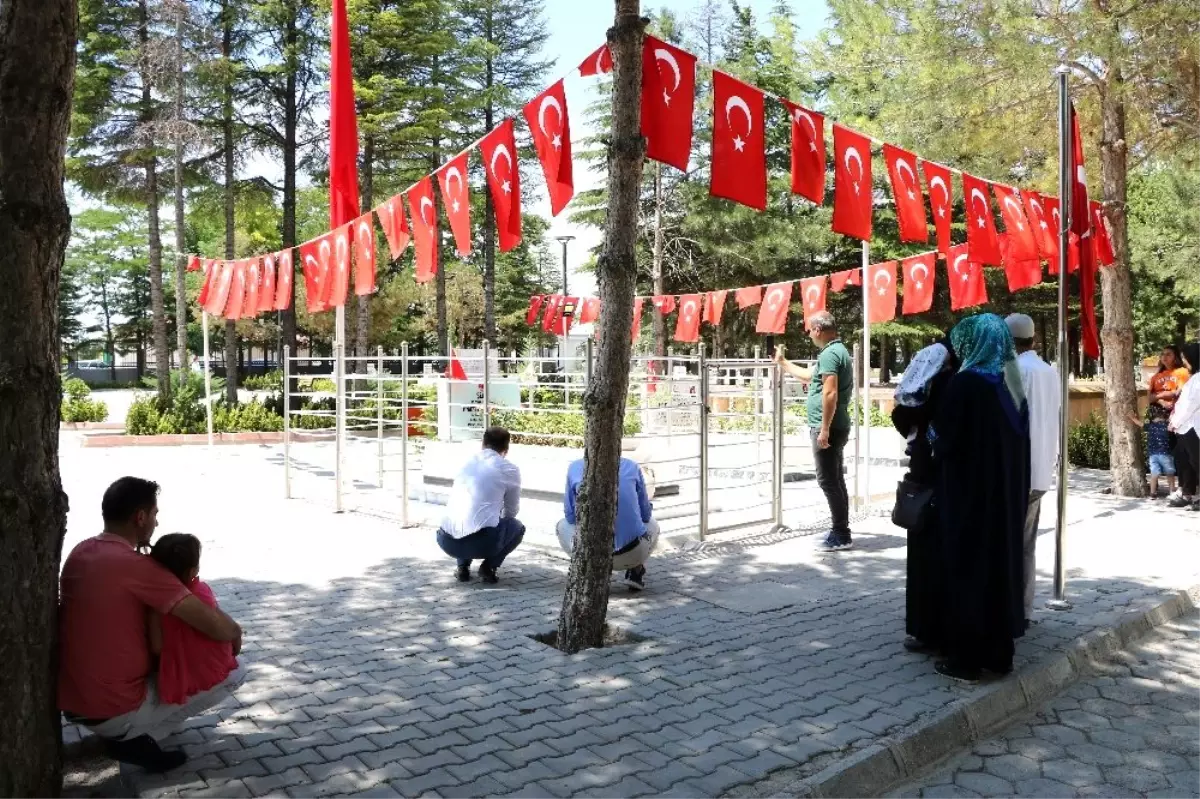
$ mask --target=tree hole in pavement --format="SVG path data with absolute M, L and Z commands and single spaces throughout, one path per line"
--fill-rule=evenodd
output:
M 638 644 L 647 640 L 647 638 L 619 627 L 607 623 L 604 628 L 604 634 L 601 648 Z M 531 634 L 529 637 L 538 642 L 556 649 L 557 629 L 542 633 Z

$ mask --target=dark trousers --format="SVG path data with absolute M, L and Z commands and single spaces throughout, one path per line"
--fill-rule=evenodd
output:
M 442 530 L 438 531 L 437 538 L 438 544 L 446 554 L 456 559 L 459 566 L 469 567 L 472 559 L 481 559 L 483 566 L 494 570 L 500 566 L 508 555 L 516 549 L 522 541 L 526 527 L 514 518 L 502 518 L 497 526 L 485 528 L 462 538 L 454 538 Z
M 818 484 L 825 495 L 830 510 L 833 532 L 840 534 L 850 532 L 849 523 L 849 498 L 844 476 L 844 465 L 843 454 L 849 435 L 849 429 L 840 430 L 834 429 L 830 431 L 828 448 L 822 449 L 817 442 L 819 430 L 813 429 L 810 431 Z
M 1195 496 L 1200 486 L 1200 442 L 1196 430 L 1192 430 L 1178 437 L 1174 452 L 1175 464 L 1180 483 L 1180 490 L 1184 496 Z

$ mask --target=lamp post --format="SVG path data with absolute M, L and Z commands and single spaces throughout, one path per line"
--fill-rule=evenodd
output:
M 562 245 L 562 292 L 565 299 L 568 293 L 568 245 L 570 241 L 574 240 L 575 236 L 571 235 L 560 235 L 555 238 Z M 564 380 L 567 369 L 566 356 L 566 334 L 564 328 L 564 333 L 559 342 L 559 356 L 560 364 L 564 374 Z
M 562 292 L 565 297 L 568 293 L 568 264 L 567 259 L 568 243 L 576 237 L 572 235 L 560 235 L 555 238 L 562 244 Z

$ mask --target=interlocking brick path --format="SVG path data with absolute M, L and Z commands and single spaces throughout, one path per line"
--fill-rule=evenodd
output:
M 891 794 L 900 797 L 1130 797 L 1199 797 L 1200 789 L 1200 616 L 1193 614 L 1164 626 L 1103 665 L 1099 674 L 1078 682 L 1027 718 L 1013 724 L 997 736 L 979 742 L 925 778 Z
M 642 643 L 566 656 L 528 637 L 553 628 L 561 602 L 566 560 L 546 550 L 527 546 L 508 559 L 497 587 L 457 584 L 429 529 L 400 530 L 394 523 L 362 514 L 334 514 L 317 502 L 282 500 L 282 475 L 270 447 L 139 451 L 72 450 L 64 444 L 64 474 L 72 505 L 66 548 L 97 529 L 99 497 L 109 479 L 124 472 L 162 480 L 160 530 L 194 532 L 205 542 L 201 573 L 246 631 L 247 682 L 236 699 L 192 721 L 172 742 L 189 752 L 189 764 L 164 778 L 126 770 L 124 788 L 149 796 L 345 795 L 714 796 L 753 788 L 777 773 L 810 774 L 981 689 L 955 684 L 935 673 L 929 660 L 902 650 L 905 536 L 880 517 L 859 524 L 855 551 L 832 554 L 816 552 L 814 537 L 765 536 L 654 559 L 645 593 L 631 594 L 614 582 L 609 621 L 647 638 Z M 1036 613 L 1040 622 L 1018 645 L 1017 668 L 1059 650 L 1078 636 L 1160 603 L 1166 591 L 1200 583 L 1200 519 L 1140 503 L 1083 494 L 1071 500 L 1070 587 L 1074 611 Z M 1047 597 L 1053 540 L 1046 531 L 1039 542 L 1039 603 Z M 69 791 L 95 790 L 72 777 Z M 1042 526 L 1051 525 L 1052 496 Z

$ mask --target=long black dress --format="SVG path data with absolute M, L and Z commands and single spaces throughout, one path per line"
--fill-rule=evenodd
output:
M 938 476 L 938 538 L 944 581 L 944 602 L 941 615 L 942 648 L 951 663 L 967 669 L 982 668 L 999 673 L 1011 671 L 1015 638 L 1024 634 L 1022 533 L 1029 494 L 1029 444 L 1027 408 L 1016 408 L 1001 378 L 964 370 L 952 376 L 934 420 L 933 454 Z
M 921 527 L 908 530 L 906 566 L 906 633 L 927 646 L 941 650 L 943 642 L 941 619 L 944 609 L 944 580 L 940 563 L 941 555 L 936 518 L 931 510 L 928 523 Z M 934 488 L 933 507 L 937 507 L 938 472 L 934 463 L 932 449 L 927 437 L 927 430 L 942 402 L 947 384 L 953 375 L 953 371 L 943 371 L 931 379 L 926 390 L 926 402 L 916 407 L 897 405 L 892 412 L 892 421 L 903 436 L 916 432 L 909 450 L 909 467 L 905 479 Z

